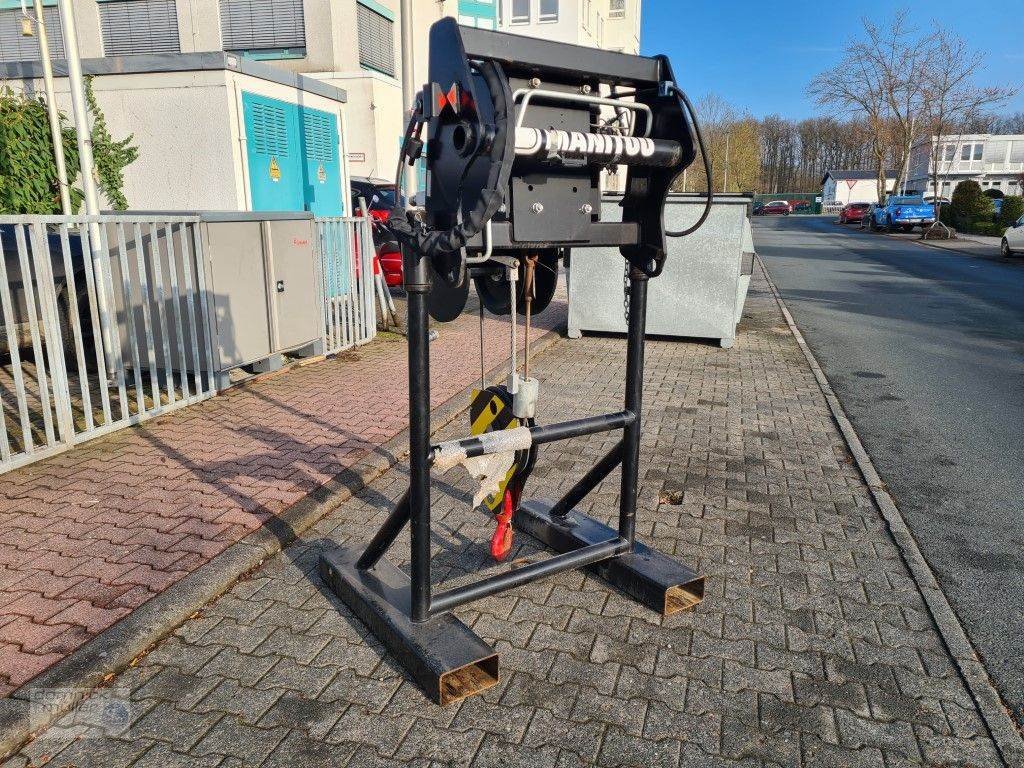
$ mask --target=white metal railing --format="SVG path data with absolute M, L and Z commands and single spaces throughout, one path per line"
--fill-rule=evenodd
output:
M 319 244 L 321 293 L 323 300 L 323 335 L 325 354 L 333 354 L 368 342 L 376 336 L 376 303 L 374 285 L 374 244 L 369 216 L 351 217 L 317 218 Z
M 844 206 L 844 204 L 839 202 L 827 202 L 821 204 L 821 210 L 823 214 L 834 215 L 838 215 Z
M 195 217 L 109 215 L 61 217 L 0 215 L 0 473 L 94 437 L 212 396 L 215 392 L 202 246 Z

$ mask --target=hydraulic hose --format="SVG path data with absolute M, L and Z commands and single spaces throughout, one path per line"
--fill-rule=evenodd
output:
M 705 146 L 702 130 L 695 110 L 688 96 L 677 86 L 673 85 L 674 92 L 689 114 L 693 125 L 704 166 L 707 184 L 706 204 L 700 217 L 695 224 L 681 231 L 666 231 L 665 235 L 674 238 L 687 236 L 698 230 L 706 221 L 710 213 L 713 202 L 712 170 L 709 154 Z

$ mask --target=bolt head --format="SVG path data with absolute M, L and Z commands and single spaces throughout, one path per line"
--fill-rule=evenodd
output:
M 530 86 L 534 88 L 538 88 L 541 84 L 541 82 L 540 78 L 536 77 L 535 77 L 530 80 Z
M 588 215 L 593 212 L 593 207 L 590 203 L 586 203 L 581 206 L 579 210 L 581 214 Z
M 543 212 L 544 206 L 539 202 L 534 202 L 531 207 L 531 211 L 535 214 L 539 214 Z

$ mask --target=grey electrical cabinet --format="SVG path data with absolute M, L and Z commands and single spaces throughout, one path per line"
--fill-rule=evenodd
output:
M 315 223 L 310 213 L 254 213 L 210 212 L 200 214 L 200 230 L 207 281 L 209 321 L 213 331 L 214 363 L 220 384 L 225 384 L 230 369 L 245 366 L 257 371 L 271 370 L 279 366 L 284 353 L 311 355 L 323 353 Z
M 741 317 L 753 266 L 754 251 L 749 220 L 751 198 L 737 195 L 716 195 L 708 220 L 691 236 L 669 239 L 667 258 L 663 274 L 649 282 L 647 333 L 653 335 L 716 339 L 724 349 L 731 347 L 735 338 L 736 326 Z M 624 260 L 617 249 L 587 249 L 572 252 L 568 277 L 569 314 L 568 331 L 570 337 L 577 338 L 585 331 L 625 333 L 624 290 Z M 669 196 L 664 215 L 666 230 L 673 231 L 685 229 L 698 219 L 705 205 L 704 196 L 674 194 Z M 603 201 L 602 220 L 612 220 L 620 200 L 610 196 Z

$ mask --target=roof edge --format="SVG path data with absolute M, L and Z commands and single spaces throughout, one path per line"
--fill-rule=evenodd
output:
M 83 72 L 88 75 L 144 74 L 153 73 L 224 70 L 237 72 L 343 103 L 347 103 L 347 92 L 343 89 L 306 76 L 246 58 L 238 54 L 222 51 L 169 54 L 146 54 L 82 59 Z M 0 64 L 0 79 L 35 79 L 43 76 L 41 63 L 37 61 L 24 61 Z M 66 59 L 53 59 L 53 69 L 55 77 L 67 77 Z

